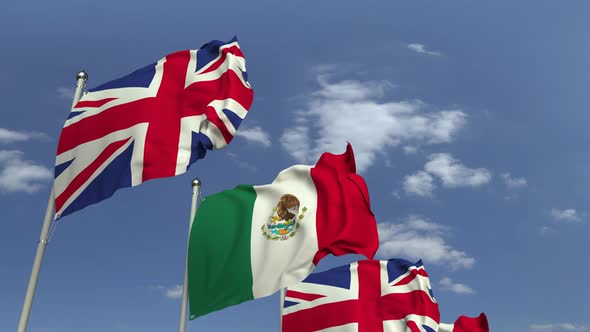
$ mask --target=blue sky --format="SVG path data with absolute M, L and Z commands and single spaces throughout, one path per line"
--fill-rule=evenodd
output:
M 68 111 L 76 72 L 83 67 L 90 73 L 89 88 L 119 77 L 177 50 L 195 48 L 212 39 L 228 40 L 236 34 L 247 59 L 249 79 L 255 91 L 254 102 L 237 138 L 224 150 L 214 151 L 181 176 L 150 181 L 138 187 L 118 191 L 113 198 L 61 219 L 47 249 L 29 327 L 31 332 L 170 331 L 177 329 L 180 302 L 174 288 L 182 281 L 192 177 L 202 178 L 204 195 L 245 183 L 268 184 L 279 171 L 295 163 L 313 163 L 321 151 L 342 152 L 348 139 L 354 146 L 359 167 L 369 186 L 374 212 L 380 225 L 381 257 L 423 258 L 445 321 L 453 321 L 460 315 L 487 314 L 493 331 L 514 332 L 589 331 L 590 294 L 588 258 L 590 177 L 589 120 L 590 57 L 588 3 L 582 1 L 408 2 L 387 1 L 257 2 L 101 2 L 60 0 L 48 2 L 10 2 L 0 11 L 0 42 L 2 49 L 0 153 L 0 331 L 10 331 L 16 328 L 47 201 L 58 136 Z M 188 331 L 277 331 L 279 303 L 276 295 L 217 312 L 188 323 Z M 357 255 L 325 259 L 317 268 L 321 270 L 355 261 Z

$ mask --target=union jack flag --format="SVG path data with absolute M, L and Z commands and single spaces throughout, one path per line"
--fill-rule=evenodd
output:
M 387 261 L 365 260 L 310 275 L 301 283 L 287 290 L 283 310 L 283 332 L 308 332 L 312 331 L 339 332 L 489 332 L 486 318 L 484 314 L 477 318 L 462 317 L 454 324 L 441 324 L 438 305 L 433 296 L 428 276 L 421 261 L 414 264 L 402 259 L 392 259 Z
M 245 60 L 235 37 L 229 42 L 211 41 L 197 50 L 186 50 L 173 53 L 124 77 L 109 82 L 90 90 L 81 98 L 67 118 L 58 143 L 54 182 L 56 219 L 112 196 L 117 189 L 134 186 L 151 179 L 174 176 L 184 173 L 193 162 L 204 157 L 207 150 L 221 149 L 231 141 L 253 101 L 253 92 L 247 79 Z

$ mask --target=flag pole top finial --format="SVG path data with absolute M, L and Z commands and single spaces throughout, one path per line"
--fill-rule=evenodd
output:
M 88 74 L 83 70 L 79 71 L 76 75 L 76 80 L 78 80 L 83 79 L 85 83 L 86 82 L 88 78 Z
M 200 187 L 202 183 L 201 182 L 198 178 L 195 178 L 192 182 L 192 186 L 195 187 Z

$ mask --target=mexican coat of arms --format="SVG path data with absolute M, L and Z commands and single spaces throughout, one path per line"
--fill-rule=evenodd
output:
M 303 207 L 300 212 L 300 201 L 295 195 L 289 194 L 284 194 L 280 199 L 271 216 L 269 217 L 268 222 L 261 227 L 262 232 L 265 237 L 270 240 L 277 240 L 284 241 L 295 236 L 300 227 L 300 224 L 304 218 L 307 211 L 307 207 Z

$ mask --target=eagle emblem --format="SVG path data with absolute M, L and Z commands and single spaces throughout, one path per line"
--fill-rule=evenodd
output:
M 307 207 L 303 207 L 300 212 L 300 201 L 295 195 L 289 194 L 284 194 L 280 199 L 271 216 L 269 217 L 268 222 L 261 227 L 262 232 L 265 237 L 270 240 L 277 240 L 284 241 L 295 236 L 300 227 L 300 224 L 304 218 L 307 211 Z

